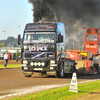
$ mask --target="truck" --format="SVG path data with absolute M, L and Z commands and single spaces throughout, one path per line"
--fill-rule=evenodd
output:
M 69 68 L 65 66 L 72 66 L 71 69 L 73 72 L 75 69 L 75 64 L 76 64 L 74 60 L 72 60 L 66 59 L 65 55 L 66 49 L 66 37 L 64 23 L 58 22 L 54 23 L 54 22 L 50 23 L 30 23 L 26 24 L 23 35 L 22 40 L 21 42 L 21 36 L 19 33 L 18 38 L 18 44 L 21 44 L 22 46 L 21 51 L 21 55 L 22 69 L 25 77 L 32 77 L 30 76 L 35 72 L 41 73 L 43 75 L 45 74 L 49 76 L 52 75 L 53 75 L 59 78 L 63 77 L 67 72 L 67 70 L 65 69 Z
M 100 73 L 100 67 L 99 63 L 100 59 L 99 61 L 100 57 L 100 37 L 99 28 L 86 28 L 85 37 L 85 50 L 92 52 L 91 53 L 90 61 L 91 60 L 95 61 L 94 62 L 94 70 L 96 74 L 99 73 Z
M 91 57 L 93 54 L 97 54 L 100 50 L 100 41 L 99 28 L 86 28 L 85 37 L 85 50 L 90 51 L 91 51 Z

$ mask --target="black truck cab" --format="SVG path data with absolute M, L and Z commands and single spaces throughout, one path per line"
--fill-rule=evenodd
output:
M 66 43 L 65 39 L 66 37 L 65 32 L 65 28 L 63 23 L 57 22 L 59 23 L 32 23 L 26 24 L 25 29 L 23 35 L 22 43 L 21 40 L 20 35 L 18 35 L 18 44 L 22 44 L 21 52 L 22 68 L 23 72 L 26 77 L 30 77 L 31 76 L 33 72 L 37 72 L 48 75 L 54 75 L 58 77 L 62 77 L 64 73 L 64 60 L 61 59 L 65 59 L 66 48 Z

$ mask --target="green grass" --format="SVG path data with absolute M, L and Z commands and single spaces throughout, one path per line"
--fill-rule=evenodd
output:
M 4 67 L 4 64 L 0 64 L 0 69 L 3 68 L 17 68 L 21 67 L 21 64 L 7 64 L 7 67 Z
M 50 90 L 48 90 L 41 92 L 33 94 L 27 95 L 23 97 L 18 97 L 10 99 L 13 100 L 75 100 L 79 99 L 80 100 L 80 98 L 85 97 L 90 94 L 95 93 L 95 94 L 99 91 L 100 93 L 100 81 L 95 81 L 97 82 L 91 82 L 82 84 L 78 84 L 78 93 L 70 92 L 69 91 L 69 86 L 58 88 Z

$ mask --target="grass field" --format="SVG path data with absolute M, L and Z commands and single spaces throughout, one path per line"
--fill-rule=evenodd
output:
M 5 68 L 17 68 L 21 67 L 21 62 L 20 61 L 16 62 L 16 60 L 9 60 L 7 66 L 8 67 L 4 67 L 4 63 L 5 61 L 4 60 L 0 60 L 0 69 Z
M 60 88 L 58 88 L 54 89 L 41 92 L 34 94 L 27 95 L 23 97 L 12 98 L 11 100 L 100 100 L 99 98 L 100 96 L 100 81 L 98 81 L 94 82 L 86 83 L 82 84 L 78 84 L 78 93 L 70 92 L 69 91 L 69 86 L 64 87 Z
M 0 68 L 20 68 L 21 66 L 21 64 L 7 64 L 7 67 L 4 67 L 4 64 L 0 64 Z

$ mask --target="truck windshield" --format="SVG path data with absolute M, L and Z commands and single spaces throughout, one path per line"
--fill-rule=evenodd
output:
M 98 35 L 87 35 L 86 40 L 87 41 L 97 41 L 98 37 Z
M 32 43 L 30 42 L 35 43 L 54 43 L 55 41 L 55 32 L 27 32 L 29 33 L 25 33 L 24 38 L 24 43 L 27 43 L 29 42 Z

